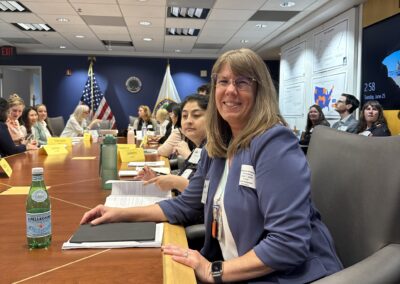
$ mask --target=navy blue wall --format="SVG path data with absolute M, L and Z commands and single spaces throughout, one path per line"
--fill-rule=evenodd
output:
M 144 104 L 154 108 L 166 69 L 167 59 L 136 58 L 132 57 L 102 57 L 98 56 L 94 65 L 94 73 L 101 89 L 116 118 L 118 129 L 127 128 L 129 115 L 137 115 L 138 106 Z M 18 55 L 15 60 L 0 62 L 0 65 L 9 65 L 42 66 L 42 88 L 43 102 L 47 105 L 49 116 L 62 115 L 66 121 L 80 100 L 84 86 L 87 80 L 88 56 L 25 55 Z M 196 92 L 197 87 L 209 81 L 210 73 L 214 60 L 194 59 L 169 59 L 173 79 L 181 99 Z M 125 81 L 131 76 L 137 76 L 142 82 L 142 90 L 135 94 L 128 92 L 125 87 Z M 274 79 L 279 78 L 279 62 L 267 62 Z M 200 70 L 207 70 L 208 78 L 200 77 Z M 65 76 L 66 68 L 72 68 L 72 76 Z

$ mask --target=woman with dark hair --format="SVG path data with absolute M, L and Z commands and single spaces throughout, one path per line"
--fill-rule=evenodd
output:
M 378 101 L 373 100 L 371 101 L 367 101 L 364 105 L 360 113 L 359 124 L 358 122 L 357 132 L 359 135 L 368 136 L 391 136 L 391 133 L 387 125 L 387 122 L 384 116 L 382 107 Z
M 303 145 L 308 145 L 310 141 L 312 132 L 314 128 L 318 125 L 330 126 L 329 122 L 326 120 L 322 110 L 320 106 L 315 104 L 309 108 L 309 111 L 307 117 L 307 122 L 305 131 L 302 135 L 300 140 L 300 144 Z
M 198 162 L 199 162 L 201 150 L 205 144 L 206 140 L 205 115 L 208 103 L 208 97 L 200 95 L 193 95 L 185 98 L 181 105 L 182 109 L 182 118 L 181 122 L 182 126 L 182 131 L 187 139 L 189 139 L 195 146 L 193 150 L 190 150 L 188 144 L 180 146 L 188 149 L 177 149 L 179 154 L 184 151 L 189 151 L 190 153 L 178 175 L 169 175 L 157 176 L 157 174 L 146 166 L 139 174 L 137 179 L 148 181 L 148 183 L 154 183 L 163 190 L 169 190 L 176 189 L 181 192 L 188 186 L 190 178 L 193 176 L 196 171 Z
M 8 117 L 9 107 L 8 101 L 3 98 L 0 98 L 0 154 L 2 157 L 19 153 L 29 150 L 37 149 L 37 146 L 31 143 L 16 145 L 15 144 L 12 139 L 6 123 Z
M 31 139 L 29 140 L 33 140 L 40 145 L 38 146 L 47 144 L 47 139 L 46 135 L 44 131 L 38 124 L 38 114 L 36 108 L 35 108 L 31 106 L 26 108 L 25 108 L 21 116 L 21 120 L 23 125 L 21 125 L 21 129 L 24 134 L 26 140 L 29 136 Z

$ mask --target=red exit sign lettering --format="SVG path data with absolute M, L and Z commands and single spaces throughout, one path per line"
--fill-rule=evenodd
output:
M 10 46 L 1 46 L 0 49 L 0 56 L 4 58 L 5 57 L 12 57 L 16 56 L 16 47 Z

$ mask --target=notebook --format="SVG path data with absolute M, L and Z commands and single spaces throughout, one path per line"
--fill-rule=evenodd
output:
M 94 226 L 90 224 L 85 224 L 80 226 L 73 236 L 69 241 L 71 243 L 96 242 L 112 242 L 135 241 L 154 241 L 156 232 L 156 222 L 122 222 L 120 223 L 114 223 L 102 224 Z

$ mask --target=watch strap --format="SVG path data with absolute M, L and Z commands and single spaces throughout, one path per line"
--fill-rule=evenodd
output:
M 223 271 L 222 266 L 223 262 L 221 261 L 213 261 L 211 265 L 211 274 L 214 280 L 214 283 L 222 283 L 222 275 Z

